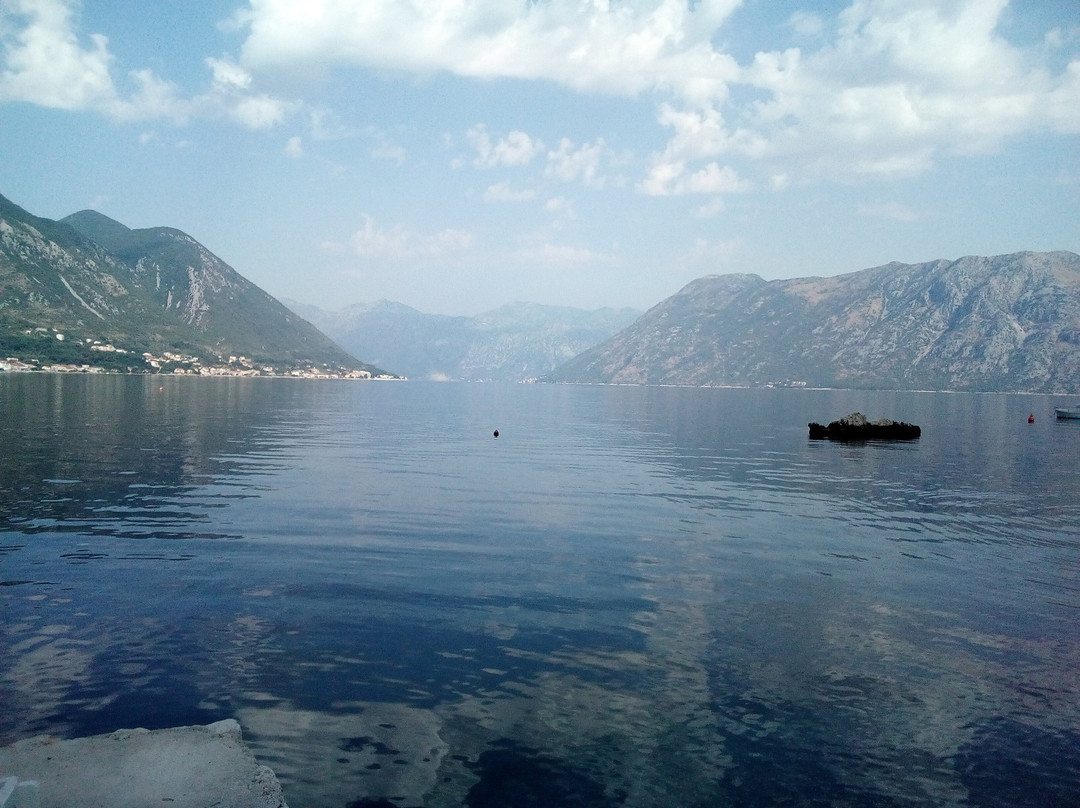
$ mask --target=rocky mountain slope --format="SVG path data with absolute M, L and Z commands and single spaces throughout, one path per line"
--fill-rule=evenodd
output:
M 284 302 L 298 314 L 309 320 L 350 351 L 414 379 L 483 380 L 520 381 L 541 376 L 633 322 L 641 313 L 632 309 L 602 309 L 594 311 L 518 302 L 472 317 L 457 317 L 424 313 L 399 303 L 383 301 L 372 304 L 355 304 L 334 313 L 291 301 Z
M 822 387 L 1080 393 L 1080 256 L 1069 252 L 1023 253 L 990 257 L 969 257 L 910 265 L 896 263 L 834 277 L 766 281 L 755 275 L 708 276 L 695 281 L 650 310 L 627 329 L 555 370 L 550 380 L 572 382 L 695 385 L 803 384 Z
M 118 369 L 146 370 L 141 354 L 196 356 L 203 364 L 229 365 L 229 357 L 243 357 L 251 365 L 348 371 L 363 370 L 378 374 L 378 369 L 360 362 L 309 324 L 243 277 L 187 234 L 167 227 L 133 230 L 95 211 L 82 211 L 58 222 L 34 216 L 0 196 L 0 356 L 20 356 L 28 353 L 56 361 L 91 360 Z M 120 351 L 89 353 L 89 345 L 112 346 Z

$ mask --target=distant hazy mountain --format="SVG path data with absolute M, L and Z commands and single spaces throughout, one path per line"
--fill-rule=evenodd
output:
M 766 281 L 755 275 L 712 276 L 700 278 L 648 311 L 630 327 L 557 369 L 549 378 L 556 381 L 645 384 L 722 385 L 803 384 L 826 387 L 1080 393 L 1080 256 L 1069 252 L 1023 253 L 990 257 L 970 257 L 911 265 L 895 263 L 835 277 Z
M 607 308 L 593 311 L 518 302 L 472 317 L 427 314 L 401 304 L 386 301 L 353 305 L 334 312 L 291 301 L 284 301 L 293 311 L 316 325 L 343 347 L 375 363 L 414 379 L 492 380 L 520 381 L 540 376 L 618 331 L 641 315 L 637 310 Z
M 242 355 L 257 363 L 293 367 L 318 367 L 337 370 L 378 369 L 364 365 L 312 326 L 240 275 L 186 233 L 165 227 L 133 230 L 95 211 L 82 211 L 59 221 L 35 217 L 0 195 L 0 355 L 9 356 L 36 352 L 57 361 L 111 360 L 112 365 L 143 369 L 142 352 L 161 354 L 167 351 L 200 357 L 205 363 L 227 363 L 230 355 Z M 121 354 L 88 353 L 92 341 L 122 348 Z

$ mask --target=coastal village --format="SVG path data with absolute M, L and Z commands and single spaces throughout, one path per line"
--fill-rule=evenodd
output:
M 26 361 L 18 357 L 6 357 L 0 361 L 0 372 L 105 373 L 139 373 L 200 376 L 269 377 L 311 379 L 398 380 L 403 377 L 387 374 L 375 374 L 363 369 L 339 370 L 311 367 L 278 367 L 257 362 L 245 356 L 231 355 L 214 363 L 204 361 L 198 356 L 167 351 L 158 356 L 147 351 L 140 354 L 97 340 L 77 340 L 91 351 L 114 356 L 131 354 L 132 364 L 125 370 L 118 369 L 115 362 L 109 363 L 109 367 L 88 363 L 75 364 Z M 65 333 L 54 330 L 54 338 L 62 343 L 66 338 Z

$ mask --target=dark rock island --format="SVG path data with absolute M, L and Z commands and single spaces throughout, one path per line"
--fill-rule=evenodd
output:
M 885 419 L 870 421 L 861 413 L 855 412 L 825 426 L 815 422 L 809 423 L 809 438 L 814 439 L 826 439 L 842 441 L 881 440 L 910 440 L 920 438 L 921 428 L 917 425 Z

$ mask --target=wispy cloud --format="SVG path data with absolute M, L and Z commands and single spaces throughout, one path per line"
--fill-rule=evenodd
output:
M 288 157 L 295 158 L 299 158 L 303 156 L 304 152 L 302 138 L 298 136 L 295 136 L 288 139 L 284 148 L 284 152 Z
M 485 202 L 506 203 L 517 203 L 530 201 L 536 198 L 536 190 L 528 189 L 514 189 L 507 180 L 490 185 L 484 192 L 483 198 Z
M 713 241 L 698 237 L 685 259 L 688 263 L 708 266 L 712 272 L 716 272 L 730 261 L 738 247 L 738 243 L 731 241 Z
M 587 248 L 549 243 L 544 243 L 539 245 L 524 247 L 515 251 L 512 256 L 521 262 L 557 267 L 573 266 L 599 262 L 610 262 L 610 257 Z
M 401 260 L 422 257 L 438 257 L 462 251 L 470 247 L 474 239 L 473 235 L 463 230 L 448 229 L 428 234 L 412 231 L 400 223 L 385 228 L 377 225 L 373 217 L 364 214 L 364 226 L 352 236 L 352 246 L 359 256 Z
M 381 160 L 386 160 L 400 164 L 404 163 L 406 159 L 406 149 L 395 141 L 389 133 L 377 127 L 369 126 L 364 128 L 364 136 L 373 143 L 370 153 L 373 158 Z
M 503 137 L 493 140 L 484 125 L 480 124 L 468 130 L 465 137 L 477 153 L 474 163 L 477 167 L 516 166 L 528 165 L 537 154 L 542 152 L 544 147 L 542 142 L 519 130 L 512 131 Z
M 570 182 L 580 180 L 591 187 L 603 187 L 606 183 L 606 178 L 602 172 L 602 162 L 611 159 L 611 151 L 602 138 L 592 143 L 577 145 L 568 138 L 562 138 L 557 148 L 547 152 L 546 175 L 564 182 Z

